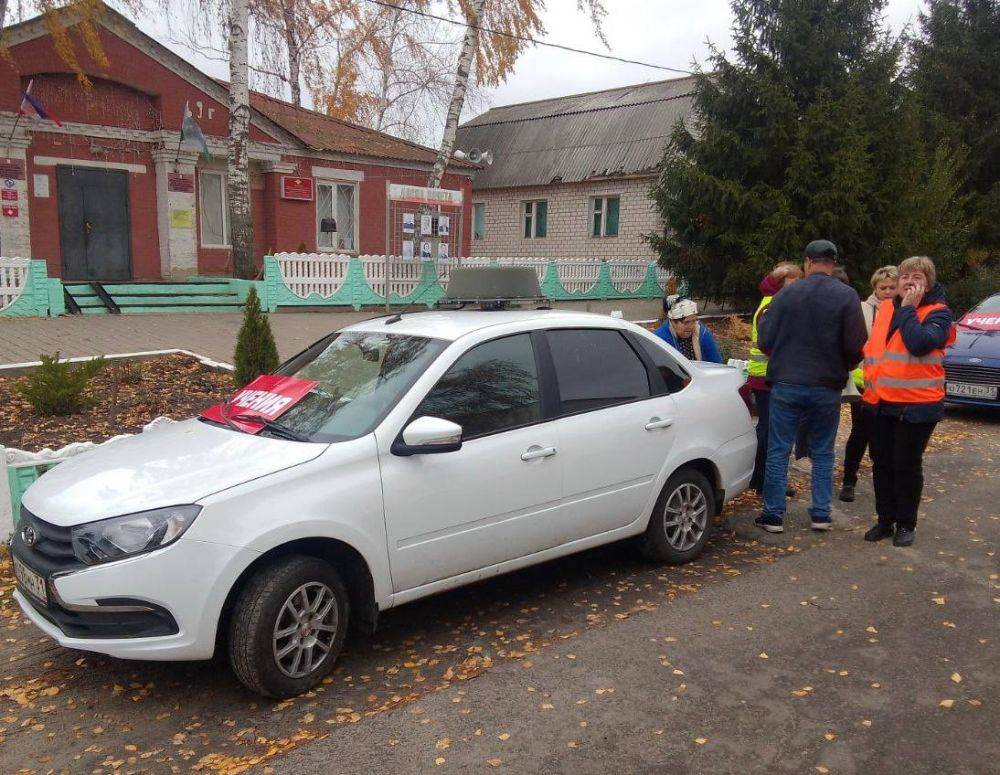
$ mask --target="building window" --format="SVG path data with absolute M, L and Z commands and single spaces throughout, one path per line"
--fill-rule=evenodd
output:
M 523 203 L 523 224 L 524 222 L 523 234 L 524 238 L 545 238 L 547 231 L 547 201 L 543 200 L 529 201 Z
M 485 203 L 473 203 L 473 238 L 476 240 L 483 240 L 485 237 Z
M 619 223 L 620 196 L 605 196 L 593 198 L 592 217 L 592 237 L 609 237 L 618 235 Z
M 317 246 L 321 250 L 357 252 L 357 222 L 358 218 L 357 195 L 357 185 L 353 183 L 318 183 L 317 188 Z M 337 233 L 324 232 L 320 230 L 323 218 L 336 220 Z
M 199 176 L 200 238 L 202 247 L 229 247 L 229 231 L 226 175 L 220 172 L 201 172 Z

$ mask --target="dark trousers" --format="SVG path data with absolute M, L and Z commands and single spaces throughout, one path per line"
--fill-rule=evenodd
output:
M 750 488 L 759 492 L 763 490 L 763 485 L 768 446 L 768 431 L 770 419 L 770 391 L 752 389 L 758 418 L 756 429 L 757 447 L 753 473 L 749 484 Z
M 801 423 L 796 434 L 794 454 L 797 461 L 805 457 L 810 457 L 808 429 L 805 423 Z
M 854 401 L 850 403 L 851 413 L 851 431 L 846 444 L 843 484 L 847 486 L 853 486 L 857 484 L 859 467 L 869 443 L 872 428 L 873 414 L 864 408 L 862 401 Z
M 911 529 L 915 528 L 923 486 L 922 457 L 937 422 L 912 423 L 895 416 L 879 413 L 871 418 L 870 454 L 873 461 L 873 479 L 876 501 L 876 510 L 880 524 L 892 524 Z

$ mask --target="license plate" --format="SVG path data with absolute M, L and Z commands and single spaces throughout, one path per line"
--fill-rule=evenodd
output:
M 955 382 L 947 382 L 946 389 L 948 395 L 996 400 L 998 393 L 998 386 L 983 385 Z
M 47 604 L 47 593 L 45 580 L 42 576 L 28 567 L 16 557 L 13 558 L 14 575 L 17 581 L 28 593 L 43 603 Z

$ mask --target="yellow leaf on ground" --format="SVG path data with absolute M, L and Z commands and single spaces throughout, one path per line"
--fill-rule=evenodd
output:
M 695 742 L 699 745 L 703 745 L 707 743 L 707 739 L 703 737 L 697 737 L 699 738 L 695 738 Z
M 824 734 L 824 738 L 828 741 L 832 741 L 836 739 L 836 734 L 829 732 L 828 732 Z
M 437 750 L 442 751 L 448 749 L 450 746 L 450 738 L 442 738 L 436 742 L 435 747 Z
M 933 599 L 932 597 L 932 602 L 938 605 L 944 605 L 946 601 L 944 597 L 934 597 Z
M 829 773 L 829 769 L 826 767 L 821 765 L 817 765 L 815 768 L 816 771 L 822 774 L 824 774 Z
M 953 672 L 951 676 L 951 680 L 956 683 L 961 683 L 962 679 L 961 675 L 957 672 Z
M 487 760 L 487 764 L 491 767 L 497 767 L 501 766 L 502 762 L 501 758 L 491 758 Z
M 435 765 L 439 766 L 445 763 L 445 758 L 440 756 L 435 759 Z
M 512 736 L 508 733 L 505 732 L 498 735 L 498 740 L 499 738 L 502 742 L 507 740 Z
M 769 658 L 766 652 L 761 652 L 759 655 L 759 657 L 763 659 L 767 659 Z
M 865 631 L 869 633 L 876 634 L 878 633 L 878 629 L 873 626 L 869 625 L 869 626 L 865 628 Z
M 945 699 L 940 702 L 939 705 L 944 708 L 949 709 L 954 705 L 954 699 Z

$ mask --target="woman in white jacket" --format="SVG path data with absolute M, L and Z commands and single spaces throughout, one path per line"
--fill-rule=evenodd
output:
M 851 502 L 855 501 L 855 489 L 859 467 L 868 445 L 871 431 L 870 417 L 862 408 L 859 401 L 851 402 L 851 432 L 846 444 L 843 483 L 839 496 L 840 501 Z M 898 276 L 897 266 L 883 266 L 875 271 L 871 278 L 872 294 L 862 302 L 862 310 L 867 330 L 871 332 L 875 313 L 883 300 L 895 296 Z M 856 369 L 853 373 L 859 391 L 864 391 L 863 376 L 859 375 L 860 369 Z

